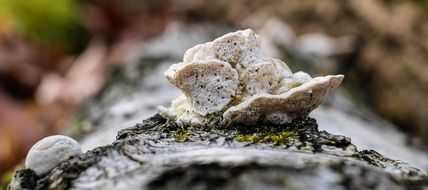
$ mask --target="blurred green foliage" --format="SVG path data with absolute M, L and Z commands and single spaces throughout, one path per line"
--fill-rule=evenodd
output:
M 11 19 L 15 29 L 18 34 L 36 43 L 53 48 L 57 48 L 74 53 L 80 52 L 88 44 L 89 36 L 82 24 L 80 18 L 80 9 L 78 1 L 72 0 L 0 0 L 0 14 Z
M 85 125 L 84 120 L 77 116 L 71 120 L 70 131 L 70 135 L 72 135 L 74 137 L 78 137 L 82 135 L 85 131 Z
M 0 190 L 6 190 L 10 182 L 11 182 L 14 175 L 15 171 L 11 171 L 7 173 L 2 176 L 0 180 Z

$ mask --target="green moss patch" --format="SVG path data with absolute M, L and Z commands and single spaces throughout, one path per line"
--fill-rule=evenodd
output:
M 181 142 L 185 142 L 188 138 L 190 134 L 191 133 L 187 130 L 181 129 L 179 129 L 175 131 L 174 130 L 173 135 L 176 140 L 176 141 Z
M 236 140 L 240 142 L 261 143 L 273 143 L 277 145 L 288 145 L 290 141 L 291 141 L 300 137 L 297 133 L 288 131 L 287 131 L 275 133 L 271 132 L 257 133 L 250 135 L 237 135 Z

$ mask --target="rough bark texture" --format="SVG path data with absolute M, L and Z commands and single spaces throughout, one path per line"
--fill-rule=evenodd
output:
M 36 189 L 194 189 L 340 189 L 421 189 L 428 188 L 428 177 L 417 169 L 403 162 L 387 158 L 372 150 L 358 151 L 347 137 L 329 134 L 325 131 L 319 131 L 315 120 L 311 118 L 302 118 L 283 126 L 238 126 L 226 128 L 214 121 L 205 127 L 188 127 L 182 128 L 158 115 L 156 115 L 135 126 L 119 131 L 116 141 L 111 145 L 97 148 L 77 158 L 73 158 L 59 165 L 45 176 L 38 177 L 30 170 L 21 170 L 17 172 L 11 185 L 11 189 L 25 189 L 29 187 Z M 281 139 L 277 134 L 293 134 Z M 264 138 L 257 139 L 249 137 L 255 137 L 264 133 Z

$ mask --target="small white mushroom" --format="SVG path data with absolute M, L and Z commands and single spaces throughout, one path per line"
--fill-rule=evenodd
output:
M 69 137 L 60 135 L 53 135 L 55 136 L 50 136 L 43 139 L 34 144 L 28 153 L 25 162 L 25 167 L 28 169 L 32 169 L 38 176 L 43 175 L 47 173 L 60 163 L 69 159 L 69 158 L 78 156 L 82 154 L 81 145 L 73 139 Z

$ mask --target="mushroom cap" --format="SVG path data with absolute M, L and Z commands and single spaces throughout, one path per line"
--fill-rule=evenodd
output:
M 60 163 L 72 157 L 79 156 L 82 152 L 80 144 L 73 139 L 69 137 L 61 135 L 56 135 L 52 136 L 49 136 L 39 141 L 35 144 L 31 148 L 28 153 L 25 162 L 25 167 L 28 169 L 32 169 L 38 176 L 43 175 L 49 172 L 53 168 Z
M 311 80 L 282 94 L 274 95 L 265 93 L 257 94 L 245 100 L 241 103 L 226 110 L 223 115 L 223 122 L 226 124 L 242 124 L 253 125 L 260 122 L 264 123 L 279 124 L 289 123 L 294 118 L 308 114 L 320 105 L 330 91 L 338 87 L 342 81 L 344 77 L 343 75 L 329 75 L 324 77 L 318 77 Z
M 181 63 L 171 67 L 165 74 L 168 80 L 180 89 L 190 101 L 193 111 L 203 116 L 224 109 L 234 96 L 238 86 L 238 74 L 228 63 L 217 60 L 209 60 L 207 61 L 196 61 L 186 64 Z

